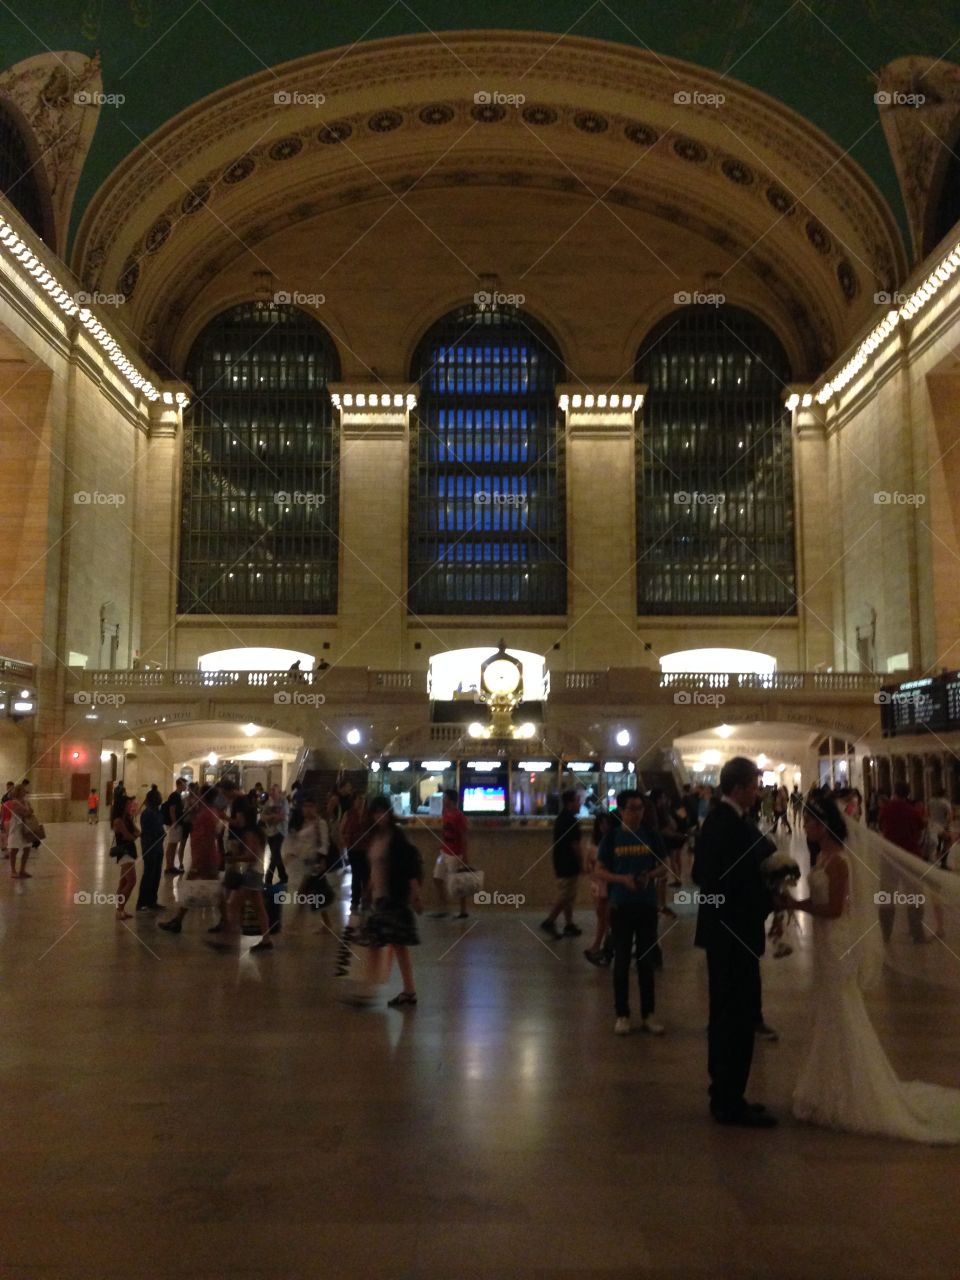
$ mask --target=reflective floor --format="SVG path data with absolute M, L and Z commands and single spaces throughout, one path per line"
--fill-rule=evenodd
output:
M 813 1130 L 789 1118 L 789 1099 L 808 1015 L 809 957 L 800 938 L 792 958 L 764 961 L 765 1012 L 782 1039 L 758 1045 L 751 1092 L 781 1115 L 781 1128 L 769 1133 L 717 1128 L 706 1114 L 704 964 L 692 945 L 692 913 L 663 928 L 665 969 L 658 981 L 658 1015 L 669 1029 L 664 1038 L 615 1037 L 610 974 L 585 964 L 585 938 L 549 943 L 536 927 L 544 913 L 474 910 L 467 923 L 425 919 L 415 963 L 421 1006 L 405 1013 L 382 1007 L 401 986 L 394 973 L 377 1008 L 354 1009 L 337 1000 L 336 940 L 288 908 L 274 954 L 242 957 L 214 953 L 203 944 L 208 919 L 192 912 L 179 938 L 160 933 L 149 915 L 117 925 L 111 905 L 74 897 L 116 891 L 102 825 L 54 825 L 27 881 L 0 880 L 2 1195 L 0 1202 L 0 1275 L 5 1280 L 88 1277 L 352 1277 L 421 1280 L 485 1278 L 790 1277 L 960 1277 L 960 1152 Z M 900 1074 L 960 1086 L 960 1010 L 896 981 L 871 1003 L 886 1046 Z M 586 932 L 593 918 L 586 904 L 576 917 Z

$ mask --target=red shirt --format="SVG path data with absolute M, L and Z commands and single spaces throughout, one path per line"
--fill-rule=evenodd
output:
M 466 817 L 458 808 L 443 809 L 442 816 L 442 849 L 445 854 L 463 859 L 466 853 L 467 835 L 468 826 Z
M 193 808 L 190 840 L 191 858 L 191 866 L 201 878 L 213 878 L 218 874 L 220 866 L 220 855 L 217 838 L 220 823 L 216 811 L 206 803 L 199 803 Z
M 879 818 L 880 829 L 883 836 L 892 843 L 912 854 L 920 856 L 923 833 L 926 825 L 924 816 L 919 806 L 910 801 L 895 797 L 881 807 Z

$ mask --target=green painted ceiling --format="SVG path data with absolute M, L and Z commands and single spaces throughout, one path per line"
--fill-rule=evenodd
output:
M 484 0 L 331 0 L 25 0 L 0 5 L 0 64 L 8 66 L 48 49 L 101 53 L 105 92 L 126 95 L 121 108 L 103 107 L 77 200 L 74 222 L 107 175 L 140 140 L 199 98 L 267 67 L 320 50 L 398 35 L 480 28 L 533 29 L 609 40 L 682 58 L 722 72 L 773 95 L 820 127 L 854 158 L 878 184 L 903 226 L 903 210 L 873 95 L 872 73 L 893 59 L 914 53 L 957 60 L 960 49 L 960 0 L 672 0 L 668 3 L 631 0 L 543 0 L 538 4 Z

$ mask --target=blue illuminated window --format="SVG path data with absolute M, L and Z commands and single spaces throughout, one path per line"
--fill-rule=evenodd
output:
M 420 387 L 411 445 L 410 549 L 408 599 L 411 612 L 454 614 L 554 614 L 566 612 L 564 449 L 554 390 L 564 371 L 553 340 L 534 322 L 515 311 L 478 311 L 470 306 L 449 314 L 429 331 L 415 354 L 412 375 Z

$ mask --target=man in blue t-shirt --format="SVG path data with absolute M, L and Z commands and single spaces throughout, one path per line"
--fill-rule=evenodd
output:
M 635 938 L 641 1006 L 641 1030 L 647 1034 L 662 1035 L 664 1027 L 653 1020 L 655 1001 L 655 955 L 657 947 L 658 883 L 668 875 L 665 851 L 658 832 L 644 824 L 645 801 L 639 791 L 624 791 L 618 797 L 618 810 L 623 824 L 609 831 L 601 842 L 595 876 L 609 885 L 614 951 L 613 979 L 616 1016 L 615 1034 L 628 1034 L 631 1029 L 629 1001 L 629 971 Z

